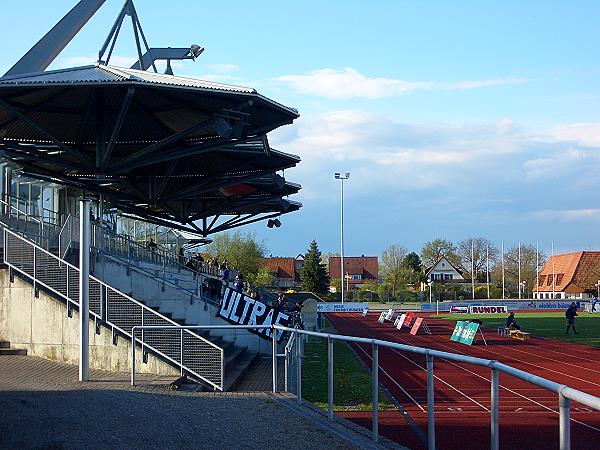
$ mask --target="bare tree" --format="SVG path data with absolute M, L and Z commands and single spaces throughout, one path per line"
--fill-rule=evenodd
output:
M 463 270 L 470 275 L 473 267 L 476 279 L 478 273 L 485 273 L 487 269 L 487 262 L 488 254 L 489 252 L 490 270 L 500 254 L 499 250 L 494 243 L 487 239 L 482 237 L 477 237 L 475 238 L 468 238 L 459 242 L 457 246 L 457 253 L 460 259 L 460 263 Z
M 536 259 L 540 259 L 537 270 L 541 270 L 547 259 L 546 254 L 540 250 L 537 258 L 536 257 L 536 246 L 527 244 L 521 244 L 521 281 L 525 281 L 525 291 L 531 291 L 535 289 L 536 278 Z M 505 251 L 504 255 L 505 277 L 506 286 L 509 291 L 518 291 L 519 269 L 519 249 L 517 245 Z M 502 275 L 502 265 L 499 259 L 493 268 L 493 278 L 497 285 L 501 283 Z
M 456 253 L 456 248 L 452 242 L 445 239 L 437 238 L 433 240 L 425 243 L 421 251 L 421 259 L 425 267 L 429 267 L 436 263 L 441 256 L 446 257 L 451 264 L 460 266 L 460 259 Z
M 407 275 L 409 275 L 410 269 L 407 269 L 403 264 L 408 251 L 405 247 L 392 244 L 382 252 L 381 261 L 381 270 L 385 285 L 387 285 L 394 296 L 398 293 L 402 286 L 406 284 Z

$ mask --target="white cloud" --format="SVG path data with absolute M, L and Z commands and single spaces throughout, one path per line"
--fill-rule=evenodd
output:
M 583 145 L 600 146 L 600 123 L 575 123 L 573 124 L 563 124 L 555 126 L 550 132 L 553 137 L 557 140 L 569 141 L 573 141 Z
M 356 110 L 345 110 L 304 117 L 298 120 L 295 125 L 273 133 L 270 143 L 275 147 L 301 156 L 302 162 L 293 173 L 303 185 L 305 195 L 317 177 L 326 178 L 327 173 L 346 169 L 363 174 L 353 179 L 353 184 L 359 184 L 364 192 L 375 191 L 391 186 L 395 189 L 408 190 L 420 190 L 440 186 L 461 186 L 471 172 L 477 177 L 481 176 L 481 165 L 486 165 L 489 161 L 518 153 L 520 144 L 527 139 L 521 128 L 508 119 L 488 124 L 430 125 L 398 123 L 380 115 Z M 321 193 L 317 187 L 314 191 L 315 197 Z
M 569 221 L 576 220 L 581 220 L 596 219 L 600 218 L 600 208 L 591 208 L 587 209 L 558 210 L 547 210 L 535 211 L 530 214 L 532 218 L 545 220 L 549 219 Z
M 235 72 L 239 70 L 239 66 L 238 66 L 234 64 L 210 64 L 206 66 L 210 71 L 218 73 L 230 73 Z
M 411 201 L 438 203 L 442 211 L 478 208 L 480 213 L 527 215 L 536 210 L 554 210 L 558 204 L 564 209 L 582 208 L 580 214 L 585 214 L 598 205 L 595 194 L 600 187 L 600 179 L 595 174 L 600 172 L 600 147 L 584 147 L 570 141 L 558 141 L 550 130 L 535 133 L 506 118 L 490 123 L 438 124 L 399 123 L 381 115 L 358 110 L 343 110 L 301 117 L 293 126 L 280 129 L 270 135 L 271 146 L 301 156 L 302 162 L 285 176 L 302 184 L 301 200 L 306 202 L 325 203 L 334 201 L 340 193 L 332 181 L 333 172 L 348 171 L 352 174 L 348 189 L 361 198 L 385 208 L 383 199 L 411 197 Z
M 537 180 L 545 178 L 555 178 L 571 174 L 574 182 L 581 177 L 586 166 L 588 166 L 592 159 L 596 159 L 596 166 L 598 158 L 582 150 L 570 147 L 565 150 L 546 157 L 528 160 L 524 162 L 523 167 L 526 176 L 528 180 Z
M 450 90 L 462 90 L 510 84 L 516 84 L 526 82 L 525 78 L 513 78 L 463 81 L 454 83 L 440 83 L 428 81 L 408 81 L 399 79 L 380 77 L 368 77 L 351 67 L 338 70 L 329 68 L 314 70 L 305 74 L 295 75 L 283 75 L 274 79 L 287 84 L 300 93 L 310 95 L 339 99 L 359 98 L 374 99 L 398 96 L 417 90 L 445 89 Z

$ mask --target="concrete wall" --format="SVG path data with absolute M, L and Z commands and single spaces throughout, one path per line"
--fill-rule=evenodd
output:
M 69 319 L 65 304 L 40 291 L 39 298 L 35 298 L 33 286 L 17 277 L 10 284 L 8 270 L 0 270 L 0 340 L 10 341 L 12 347 L 26 349 L 30 355 L 78 365 L 79 357 L 79 317 L 77 311 L 73 311 L 73 316 Z M 116 346 L 112 342 L 112 331 L 105 327 L 100 327 L 100 334 L 96 334 L 94 321 L 90 319 L 90 367 L 115 372 L 127 372 L 131 370 L 131 343 L 121 336 Z M 137 352 L 136 372 L 154 374 L 179 376 L 179 371 L 156 357 L 149 355 L 147 364 L 141 363 L 141 351 Z

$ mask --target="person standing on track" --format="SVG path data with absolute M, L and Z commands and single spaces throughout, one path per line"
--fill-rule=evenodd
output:
M 596 296 L 593 296 L 592 300 L 591 298 L 591 309 L 590 313 L 595 313 L 596 311 L 596 306 L 598 299 L 597 300 Z
M 574 336 L 578 334 L 575 328 L 575 318 L 578 314 L 577 313 L 577 306 L 575 302 L 572 302 L 571 304 L 565 313 L 565 317 L 567 318 L 566 330 L 566 334 L 570 334 L 568 330 L 572 327 Z

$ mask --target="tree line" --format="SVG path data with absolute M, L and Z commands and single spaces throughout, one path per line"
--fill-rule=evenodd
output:
M 382 251 L 379 265 L 380 281 L 365 283 L 360 290 L 347 294 L 356 299 L 374 298 L 405 301 L 422 300 L 421 283 L 427 283 L 426 272 L 443 256 L 460 271 L 467 283 L 433 283 L 433 294 L 443 299 L 471 298 L 471 273 L 475 276 L 475 293 L 477 298 L 487 298 L 488 280 L 491 298 L 502 298 L 502 281 L 504 277 L 505 293 L 506 298 L 518 296 L 519 266 L 524 287 L 523 292 L 531 292 L 534 286 L 537 270 L 541 270 L 547 259 L 546 254 L 542 251 L 537 252 L 535 245 L 525 244 L 515 245 L 504 249 L 503 258 L 501 248 L 485 237 L 470 237 L 455 243 L 447 239 L 437 238 L 426 242 L 419 252 L 408 250 L 404 245 L 392 244 Z M 266 257 L 267 249 L 264 242 L 257 239 L 254 233 L 233 232 L 216 235 L 211 243 L 205 249 L 205 255 L 222 261 L 226 260 L 231 268 L 243 274 L 254 287 L 267 288 L 275 285 L 275 280 L 269 269 L 260 263 Z M 304 254 L 304 268 L 301 274 L 302 289 L 325 295 L 331 285 L 340 290 L 341 280 L 329 280 L 327 267 L 328 259 L 319 249 L 317 242 L 313 240 Z

